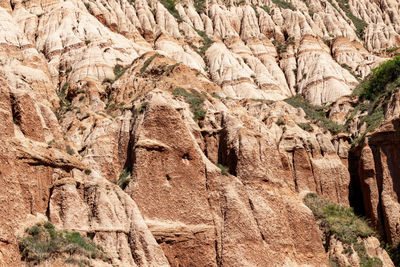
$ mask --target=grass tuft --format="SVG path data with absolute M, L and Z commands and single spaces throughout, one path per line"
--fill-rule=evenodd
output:
M 144 73 L 145 72 L 147 68 L 154 59 L 158 56 L 159 56 L 159 54 L 155 54 L 153 55 L 144 62 L 144 64 L 140 70 L 140 73 Z
M 208 49 L 213 43 L 213 42 L 207 35 L 204 31 L 196 30 L 196 31 L 203 40 L 203 46 L 197 51 L 203 58 L 205 54 L 205 53 Z
M 376 236 L 375 232 L 371 229 L 366 220 L 355 215 L 353 209 L 344 207 L 326 200 L 322 199 L 317 195 L 313 193 L 308 193 L 304 199 L 305 204 L 311 209 L 315 217 L 320 220 L 325 231 L 329 236 L 334 235 L 339 240 L 345 244 L 353 244 L 357 242 L 357 237 L 365 238 L 371 236 Z
M 124 190 L 131 180 L 131 170 L 127 169 L 129 168 L 124 168 L 120 174 L 119 178 L 117 182 L 117 185 L 121 187 L 120 188 Z
M 218 167 L 220 168 L 222 175 L 228 176 L 229 174 L 229 168 L 221 164 L 217 164 Z
M 191 89 L 191 93 L 182 88 L 176 88 L 172 90 L 173 95 L 176 96 L 183 96 L 186 102 L 189 103 L 191 110 L 193 114 L 194 118 L 195 121 L 202 120 L 205 118 L 206 112 L 207 111 L 202 108 L 203 103 L 205 99 L 204 95 L 201 94 L 196 91 L 197 90 Z
M 325 111 L 326 107 L 312 105 L 307 102 L 301 95 L 297 95 L 293 97 L 287 99 L 284 101 L 296 108 L 302 108 L 306 114 L 307 118 L 312 122 L 335 134 L 345 131 L 347 127 L 340 125 L 332 121 L 325 116 Z
M 176 18 L 178 22 L 182 22 L 183 21 L 179 14 L 178 10 L 175 7 L 178 2 L 178 0 L 162 0 L 160 1 L 169 12 Z
M 284 9 L 289 9 L 293 11 L 297 10 L 296 9 L 294 5 L 292 3 L 283 1 L 281 0 L 272 0 L 273 3 L 280 7 Z
M 313 130 L 313 128 L 310 123 L 298 123 L 298 126 L 305 131 L 312 132 Z
M 354 91 L 353 94 L 360 96 L 359 104 L 354 109 L 347 120 L 348 123 L 354 118 L 358 111 L 362 113 L 367 113 L 367 115 L 361 118 L 359 125 L 366 123 L 366 129 L 364 133 L 360 134 L 360 136 L 353 141 L 352 146 L 357 145 L 364 137 L 367 133 L 374 130 L 380 125 L 384 118 L 384 108 L 389 101 L 394 91 L 400 87 L 400 55 L 390 60 L 385 62 L 373 70 L 370 75 L 361 82 Z
M 97 246 L 94 242 L 77 232 L 59 231 L 54 227 L 55 226 L 48 221 L 42 224 L 37 224 L 25 230 L 26 235 L 22 238 L 19 238 L 19 249 L 22 256 L 22 260 L 35 264 L 38 264 L 44 261 L 58 256 L 69 255 L 66 261 L 71 261 L 84 262 L 81 260 L 75 259 L 74 256 L 77 256 L 89 258 L 99 258 L 106 261 L 110 259 L 106 257 L 101 247 Z M 86 264 L 82 265 L 90 265 L 90 262 L 85 260 Z
M 347 253 L 350 254 L 354 251 L 357 253 L 360 260 L 360 267 L 382 267 L 382 261 L 378 258 L 369 256 L 366 251 L 363 241 L 359 241 L 358 238 L 366 238 L 372 236 L 377 236 L 375 232 L 370 227 L 367 220 L 364 219 L 355 215 L 352 208 L 347 208 L 326 200 L 322 199 L 317 195 L 313 193 L 310 193 L 305 196 L 304 201 L 306 206 L 310 208 L 317 220 L 320 220 L 320 226 L 328 239 L 333 236 L 338 240 L 342 242 Z M 332 259 L 331 261 L 336 264 Z

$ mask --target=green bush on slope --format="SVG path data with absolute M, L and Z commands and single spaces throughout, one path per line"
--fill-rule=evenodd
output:
M 362 140 L 366 133 L 374 130 L 383 121 L 384 115 L 384 108 L 395 90 L 400 87 L 400 55 L 391 60 L 384 62 L 372 71 L 370 75 L 363 80 L 355 90 L 353 94 L 360 96 L 360 101 L 348 119 L 348 121 L 351 121 L 357 112 L 366 113 L 368 114 L 360 119 L 360 125 L 366 123 L 367 129 L 358 138 L 354 140 L 353 145 L 355 145 Z
M 373 70 L 371 74 L 357 87 L 355 93 L 361 95 L 359 96 L 368 100 L 372 100 L 385 94 L 390 93 L 397 87 L 400 86 L 400 55 L 390 60 L 383 63 Z
M 307 118 L 311 120 L 311 121 L 328 130 L 334 134 L 345 131 L 347 127 L 340 125 L 339 125 L 332 121 L 327 118 L 326 118 L 324 109 L 326 107 L 312 105 L 307 102 L 301 95 L 297 95 L 295 96 L 287 99 L 284 101 L 296 108 L 302 108 L 306 114 Z
M 189 92 L 182 88 L 176 88 L 172 90 L 173 95 L 176 96 L 183 96 L 185 100 L 190 106 L 192 112 L 194 116 L 194 121 L 202 120 L 204 119 L 206 114 L 206 110 L 204 110 L 202 106 L 205 99 L 204 95 L 203 95 L 199 93 L 195 90 L 191 88 L 191 92 Z
M 72 263 L 73 262 L 80 265 L 90 265 L 90 261 L 81 259 L 83 257 L 89 259 L 100 258 L 105 261 L 110 261 L 105 255 L 102 248 L 89 239 L 80 235 L 80 233 L 76 232 L 59 231 L 49 222 L 37 224 L 25 230 L 26 236 L 19 239 L 19 248 L 22 256 L 22 260 L 36 264 L 60 255 L 65 254 L 70 256 L 64 261 Z M 72 256 L 82 256 L 78 259 L 76 259 Z
M 364 245 L 362 241 L 358 241 L 358 238 L 366 238 L 372 236 L 376 236 L 375 232 L 371 229 L 366 220 L 355 215 L 352 208 L 347 208 L 320 198 L 319 196 L 313 193 L 310 193 L 305 196 L 304 201 L 307 207 L 309 207 L 313 213 L 316 219 L 320 221 L 320 226 L 324 232 L 328 239 L 333 236 L 338 240 L 342 242 L 347 253 L 353 253 L 353 249 L 357 253 L 360 259 L 360 267 L 378 267 L 382 266 L 381 260 L 375 257 L 370 257 L 367 253 Z

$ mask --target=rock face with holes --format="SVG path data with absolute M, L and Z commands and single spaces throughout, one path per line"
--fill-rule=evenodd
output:
M 393 0 L 333 1 L 318 0 L 262 1 L 234 1 L 228 5 L 220 1 L 193 1 L 116 0 L 52 1 L 44 0 L 0 1 L 0 266 L 20 266 L 24 264 L 18 248 L 18 239 L 25 228 L 44 218 L 60 229 L 80 232 L 104 248 L 110 260 L 90 259 L 93 266 L 302 266 L 329 266 L 329 256 L 350 265 L 339 244 L 333 244 L 326 250 L 313 214 L 301 201 L 305 192 L 313 192 L 345 206 L 353 204 L 348 195 L 358 194 L 363 201 L 362 206 L 376 228 L 392 243 L 398 242 L 397 155 L 396 151 L 398 95 L 394 95 L 385 118 L 392 121 L 367 138 L 367 142 L 349 154 L 350 145 L 348 135 L 335 135 L 305 114 L 303 108 L 296 108 L 281 100 L 299 95 L 314 105 L 332 104 L 329 118 L 342 125 L 358 100 L 347 96 L 372 69 L 395 53 L 400 43 L 400 4 Z M 376 240 L 365 240 L 368 254 L 379 258 L 390 266 L 387 254 L 376 246 Z M 55 256 L 41 264 L 55 266 L 65 265 L 63 258 Z M 355 120 L 349 131 L 360 131 Z

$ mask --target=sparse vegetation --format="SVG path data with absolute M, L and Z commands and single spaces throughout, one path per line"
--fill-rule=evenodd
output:
M 131 180 L 131 170 L 127 169 L 129 168 L 124 168 L 120 174 L 119 178 L 117 182 L 117 185 L 121 187 L 120 188 L 124 190 Z
M 160 1 L 169 12 L 176 18 L 178 22 L 182 22 L 183 21 L 179 14 L 179 13 L 175 7 L 176 3 L 177 5 L 178 0 L 162 0 Z
M 174 71 L 175 68 L 181 64 L 182 63 L 177 62 L 179 63 L 175 63 L 174 65 L 170 65 L 166 68 L 165 72 L 165 76 L 166 74 L 167 76 Z
M 346 15 L 353 23 L 356 29 L 356 31 L 355 31 L 357 35 L 360 39 L 364 39 L 365 31 L 366 26 L 367 28 L 367 23 L 363 20 L 355 16 L 351 11 L 349 3 L 349 0 L 337 0 L 339 7 L 343 10 Z M 331 1 L 333 0 L 328 0 L 333 7 L 338 10 L 338 7 Z
M 86 175 L 90 175 L 92 171 L 89 169 L 85 169 L 84 172 Z
M 286 53 L 287 51 L 288 46 L 294 46 L 295 44 L 295 42 L 294 37 L 289 37 L 284 43 L 278 42 L 280 41 L 273 40 L 272 42 L 276 48 L 278 53 L 279 54 Z
M 367 220 L 364 219 L 355 215 L 352 208 L 347 208 L 323 199 L 313 193 L 308 193 L 304 199 L 305 204 L 311 209 L 316 219 L 320 220 L 320 226 L 322 229 L 328 240 L 333 236 L 344 244 L 345 251 L 351 254 L 354 250 L 358 255 L 360 259 L 360 267 L 378 267 L 382 266 L 381 260 L 375 257 L 370 257 L 367 253 L 363 242 L 358 240 L 358 238 L 366 238 L 372 236 L 376 236 L 376 234 L 370 227 Z
M 228 176 L 229 175 L 228 168 L 225 166 L 221 164 L 217 164 L 218 167 L 220 168 L 222 175 Z
M 383 94 L 387 93 L 391 93 L 393 89 L 400 85 L 400 55 L 390 60 L 385 62 L 373 70 L 371 74 L 359 85 L 355 91 L 355 93 L 368 100 L 375 99 Z
M 102 81 L 103 85 L 105 83 L 109 83 L 111 84 L 115 81 L 113 79 L 109 78 L 104 78 L 103 83 Z
M 302 108 L 306 114 L 307 118 L 311 120 L 312 123 L 314 123 L 335 134 L 342 132 L 346 130 L 346 126 L 339 125 L 329 119 L 325 115 L 325 111 L 326 107 L 316 106 L 309 104 L 301 95 L 297 95 L 284 101 L 296 108 Z
M 205 99 L 204 95 L 201 94 L 196 91 L 197 90 L 191 89 L 191 93 L 182 88 L 176 88 L 172 90 L 173 95 L 178 96 L 183 96 L 186 102 L 189 104 L 194 117 L 194 120 L 199 121 L 197 120 L 202 120 L 205 118 L 206 112 L 207 111 L 202 108 L 203 103 Z
M 388 54 L 395 52 L 400 49 L 400 47 L 396 46 L 392 47 L 386 49 L 386 53 L 390 53 Z
M 323 199 L 313 193 L 308 193 L 304 199 L 305 204 L 311 209 L 315 217 L 320 220 L 324 228 L 326 234 L 330 236 L 334 235 L 335 238 L 346 244 L 353 244 L 357 242 L 357 237 L 364 238 L 377 235 L 370 227 L 365 219 L 356 216 L 351 208 L 347 208 Z
M 159 54 L 155 54 L 153 55 L 144 62 L 144 64 L 140 70 L 140 73 L 144 73 L 145 72 L 147 68 L 154 59 L 158 56 L 159 56 Z
M 284 9 L 292 9 L 290 10 L 295 11 L 296 9 L 293 5 L 292 3 L 283 1 L 284 0 L 272 0 L 273 3 L 280 7 Z
M 49 222 L 37 224 L 25 230 L 26 236 L 19 238 L 19 247 L 23 260 L 35 264 L 37 264 L 46 260 L 60 256 L 69 256 L 65 261 L 73 262 L 78 264 L 81 266 L 90 265 L 89 261 L 81 258 L 92 259 L 99 258 L 105 261 L 109 261 L 102 248 L 89 239 L 76 232 L 59 231 Z M 79 259 L 74 257 L 79 256 Z
M 139 108 L 135 109 L 135 114 L 138 115 L 144 113 L 144 111 L 145 111 L 148 104 L 148 102 L 143 102 Z
M 72 106 L 71 103 L 66 97 L 67 92 L 69 87 L 69 83 L 67 82 L 65 82 L 62 87 L 60 91 L 57 94 L 59 98 L 60 102 L 60 105 L 59 109 L 55 111 L 55 114 L 58 120 L 60 121 L 62 115 L 64 114 L 68 111 L 72 110 Z
M 263 5 L 265 6 L 261 6 L 261 8 L 269 14 L 270 14 L 270 7 Z
M 378 67 L 374 69 L 368 77 L 358 85 L 353 94 L 356 94 L 360 96 L 360 103 L 353 111 L 350 115 L 347 121 L 351 121 L 359 110 L 362 113 L 367 113 L 367 115 L 361 118 L 360 125 L 366 124 L 367 128 L 366 131 L 353 141 L 352 145 L 356 145 L 364 138 L 365 134 L 373 130 L 380 125 L 384 117 L 384 107 L 391 97 L 394 90 L 400 87 L 400 56 L 383 63 Z
M 115 76 L 114 81 L 118 80 L 126 71 L 128 68 L 129 67 L 125 67 L 125 68 L 118 64 L 116 64 L 113 71 Z
M 198 50 L 197 51 L 203 58 L 205 54 L 205 53 L 208 49 L 213 43 L 213 42 L 207 35 L 204 31 L 196 30 L 196 31 L 203 40 L 203 46 Z
M 280 118 L 279 117 L 276 123 L 279 127 L 280 126 L 285 125 L 285 122 Z
M 116 64 L 114 67 L 113 71 L 114 73 L 114 79 L 109 78 L 105 78 L 103 81 L 103 85 L 104 83 L 108 83 L 112 84 L 120 78 L 126 71 L 129 67 L 130 66 L 124 67 L 123 68 L 120 64 Z
M 87 45 L 91 43 L 91 40 L 87 40 L 86 38 L 85 43 Z
M 298 123 L 298 126 L 302 129 L 306 131 L 311 132 L 313 131 L 313 128 L 310 123 Z
M 387 244 L 385 247 L 385 249 L 389 255 L 395 266 L 400 266 L 400 242 L 395 245 L 391 246 Z
M 195 0 L 194 2 L 194 6 L 197 12 L 198 13 L 200 14 L 204 12 L 205 8 L 205 5 L 206 1 L 204 0 Z
M 75 153 L 73 149 L 68 145 L 66 145 L 66 152 L 70 155 L 74 155 Z
M 340 65 L 342 66 L 341 67 L 349 71 L 356 79 L 361 80 L 361 76 L 354 72 L 350 66 L 344 63 Z

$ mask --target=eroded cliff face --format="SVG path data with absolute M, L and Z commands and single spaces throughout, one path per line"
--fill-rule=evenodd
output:
M 389 127 L 372 134 L 364 146 L 349 156 L 350 140 L 347 134 L 335 135 L 312 121 L 301 108 L 296 108 L 281 100 L 297 95 L 303 95 L 310 103 L 320 105 L 336 101 L 336 121 L 344 120 L 353 107 L 346 99 L 340 106 L 341 97 L 350 94 L 358 82 L 400 45 L 399 3 L 395 1 L 349 1 L 348 8 L 341 1 L 291 0 L 286 8 L 278 1 L 227 3 L 215 1 L 196 2 L 120 1 L 0 1 L 0 173 L 0 266 L 22 266 L 17 238 L 22 236 L 24 228 L 46 218 L 58 228 L 87 235 L 104 248 L 110 260 L 91 259 L 93 266 L 329 266 L 328 257 L 336 257 L 343 264 L 360 264 L 340 249 L 340 244 L 331 244 L 329 250 L 324 249 L 323 237 L 312 213 L 302 202 L 303 192 L 314 192 L 345 207 L 353 203 L 349 195 L 362 193 L 366 214 L 392 244 L 398 241 L 396 166 L 396 119 Z M 369 255 L 379 257 L 386 266 L 391 266 L 387 254 L 372 240 L 365 240 Z M 55 266 L 63 265 L 62 254 L 43 263 Z M 352 186 L 358 178 L 360 186 L 356 191 Z M 383 135 L 392 138 L 391 147 Z M 397 114 L 394 106 L 392 119 Z
M 397 118 L 384 123 L 381 127 L 371 134 L 367 135 L 365 142 L 356 150 L 352 154 L 352 160 L 358 163 L 358 168 L 354 170 L 353 177 L 359 181 L 360 185 L 359 192 L 362 196 L 364 203 L 365 211 L 365 215 L 368 216 L 380 232 L 390 243 L 395 244 L 399 243 L 399 228 L 398 230 L 399 221 L 397 209 L 399 204 L 398 199 L 398 183 L 397 179 L 398 175 L 397 150 L 397 142 L 399 131 L 399 122 Z

